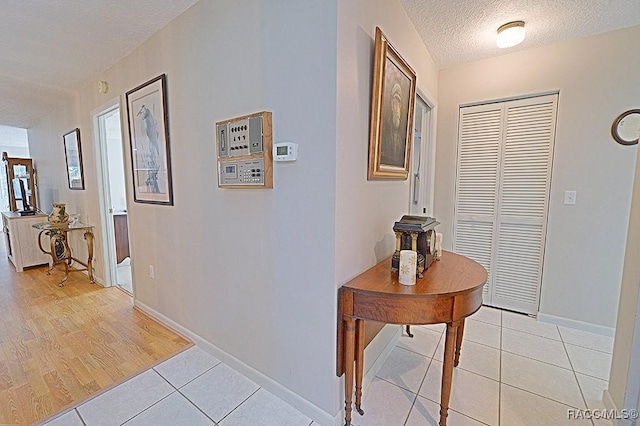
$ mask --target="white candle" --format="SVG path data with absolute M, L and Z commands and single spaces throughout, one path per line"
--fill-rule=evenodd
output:
M 417 255 L 416 251 L 408 250 L 400 250 L 399 271 L 399 280 L 400 284 L 407 285 L 415 285 L 416 281 Z

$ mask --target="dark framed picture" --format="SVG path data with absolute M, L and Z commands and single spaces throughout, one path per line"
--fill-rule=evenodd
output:
M 77 128 L 63 135 L 63 139 L 67 171 L 69 189 L 74 190 L 85 190 L 83 171 L 82 153 L 79 128 Z
M 172 181 L 169 132 L 167 106 L 166 75 L 162 75 L 150 80 L 126 93 L 128 123 L 131 152 L 134 193 L 134 201 L 140 203 L 173 205 Z
M 389 179 L 406 180 L 409 172 L 410 158 L 413 130 L 413 120 L 416 90 L 416 75 L 414 71 L 390 44 L 380 28 L 376 27 L 371 112 L 368 169 L 368 180 Z

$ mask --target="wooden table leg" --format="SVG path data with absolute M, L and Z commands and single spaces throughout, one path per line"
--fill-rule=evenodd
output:
M 354 363 L 354 352 L 355 330 L 355 319 L 348 317 L 344 319 L 345 330 L 344 331 L 344 359 L 345 381 L 345 426 L 349 426 L 351 422 L 352 401 L 353 389 Z
M 453 372 L 456 340 L 457 341 L 456 337 L 460 321 L 456 321 L 452 323 L 447 323 L 443 369 L 442 373 L 440 418 L 439 425 L 442 426 L 446 426 L 446 421 L 448 414 Z
M 94 238 L 94 236 L 91 230 L 89 230 L 84 233 L 84 237 L 87 243 L 88 256 L 87 265 L 87 270 L 89 278 L 92 283 L 95 283 L 95 278 L 94 278 L 92 262 L 93 262 Z
M 364 412 L 361 407 L 363 374 L 364 360 L 364 337 L 365 333 L 364 326 L 364 320 L 358 319 L 356 321 L 356 335 L 355 358 L 355 405 L 357 412 L 362 416 Z
M 455 356 L 454 361 L 454 367 L 458 367 L 463 338 L 465 319 L 462 319 L 457 331 L 456 338 Z

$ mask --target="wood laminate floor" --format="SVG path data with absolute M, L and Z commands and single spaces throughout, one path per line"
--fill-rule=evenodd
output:
M 144 370 L 190 346 L 190 342 L 133 308 L 132 298 L 117 288 L 105 288 L 89 282 L 85 274 L 73 273 L 63 288 L 57 286 L 62 276 L 59 271 L 46 276 L 47 267 L 35 267 L 18 274 L 7 257 L 3 240 L 0 250 L 0 425 L 34 424 L 115 384 Z

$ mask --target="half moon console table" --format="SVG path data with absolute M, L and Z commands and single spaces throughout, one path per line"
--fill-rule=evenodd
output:
M 487 271 L 479 264 L 461 255 L 444 251 L 441 260 L 433 262 L 414 286 L 406 286 L 398 283 L 398 273 L 391 272 L 391 259 L 386 259 L 339 288 L 339 305 L 337 375 L 345 374 L 345 426 L 351 425 L 353 387 L 355 370 L 355 408 L 361 414 L 365 414 L 361 407 L 365 340 L 365 321 L 404 325 L 446 323 L 446 335 L 441 390 L 440 426 L 446 426 L 450 398 L 453 369 L 458 363 L 462 341 L 465 318 L 478 310 L 482 302 L 482 290 L 487 278 Z

